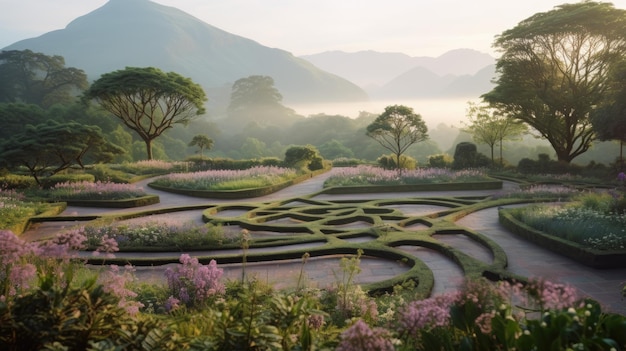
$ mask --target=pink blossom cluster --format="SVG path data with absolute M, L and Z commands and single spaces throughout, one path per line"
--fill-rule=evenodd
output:
M 114 258 L 115 256 L 114 252 L 119 251 L 118 243 L 115 238 L 109 236 L 105 234 L 101 239 L 100 245 L 96 249 L 93 253 L 94 256 L 99 256 L 102 254 L 104 254 L 106 258 Z
M 42 259 L 50 259 L 68 261 L 70 258 L 77 257 L 73 250 L 81 248 L 85 240 L 84 236 L 81 236 L 79 230 L 69 231 L 51 240 L 40 242 L 29 243 L 17 237 L 12 231 L 0 230 L 0 295 L 8 294 L 10 296 L 29 288 L 31 281 L 37 276 L 37 267 L 31 262 L 33 258 Z M 48 265 L 45 269 L 51 270 L 55 269 L 54 265 Z
M 223 270 L 217 267 L 217 262 L 212 259 L 208 265 L 201 265 L 197 258 L 193 258 L 187 254 L 182 254 L 179 260 L 182 264 L 173 269 L 171 268 L 166 269 L 165 274 L 168 282 L 168 286 L 172 294 L 172 299 L 169 300 L 171 304 L 177 300 L 188 306 L 195 306 L 203 302 L 208 298 L 225 292 L 225 286 L 220 280 L 223 274 Z
M 403 310 L 399 312 L 399 330 L 403 333 L 417 337 L 421 330 L 448 326 L 450 323 L 450 307 L 458 301 L 460 296 L 458 292 L 453 292 L 439 295 L 423 300 L 411 301 Z
M 143 188 L 130 184 L 96 181 L 98 182 L 81 181 L 83 182 L 69 182 L 59 183 L 50 189 L 51 195 L 53 198 L 64 199 L 100 199 L 104 198 L 109 199 L 120 199 L 145 196 L 146 194 Z
M 341 168 L 332 175 L 327 182 L 332 183 L 341 183 L 345 180 L 353 183 L 356 182 L 364 184 L 410 184 L 421 183 L 444 182 L 463 180 L 481 179 L 485 178 L 484 172 L 480 170 L 462 170 L 456 171 L 440 168 L 420 168 L 413 170 L 403 170 L 401 173 L 396 170 L 389 170 L 373 166 L 361 165 L 357 167 L 349 167 Z
M 187 173 L 175 173 L 158 179 L 155 183 L 163 184 L 174 187 L 210 188 L 210 186 L 221 182 L 256 178 L 271 179 L 289 177 L 295 176 L 296 172 L 292 169 L 273 166 L 258 166 L 243 170 L 212 170 Z
M 99 281 L 102 285 L 105 292 L 116 296 L 120 299 L 118 306 L 125 309 L 130 315 L 136 315 L 139 311 L 140 308 L 145 307 L 142 303 L 132 300 L 138 294 L 127 288 L 127 284 L 133 280 L 134 276 L 133 277 L 134 268 L 130 265 L 125 266 L 123 271 L 116 265 L 111 265 L 109 270 L 99 276 Z
M 341 341 L 336 350 L 339 351 L 392 351 L 395 349 L 393 345 L 389 331 L 383 328 L 370 328 L 363 320 L 359 319 L 349 328 L 341 334 Z

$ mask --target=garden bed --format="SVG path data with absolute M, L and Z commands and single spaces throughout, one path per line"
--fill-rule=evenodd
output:
M 232 190 L 208 190 L 186 189 L 162 186 L 154 183 L 149 183 L 148 186 L 154 189 L 182 195 L 204 198 L 227 199 L 242 199 L 259 197 L 273 193 L 321 174 L 329 170 L 330 169 L 322 169 L 324 170 L 313 171 L 281 183 L 262 187 Z
M 579 244 L 553 236 L 533 228 L 518 220 L 511 214 L 511 210 L 503 209 L 499 209 L 499 220 L 502 225 L 515 234 L 524 238 L 551 251 L 568 257 L 582 264 L 595 268 L 622 268 L 626 267 L 626 251 L 622 250 L 603 250 L 591 249 Z
M 502 189 L 503 185 L 503 181 L 499 180 L 495 180 L 491 181 L 456 182 L 429 183 L 421 184 L 393 185 L 374 185 L 352 186 L 340 186 L 330 187 L 323 190 L 322 193 L 327 194 L 348 194 L 371 193 L 394 192 L 407 192 L 430 191 L 447 191 L 470 190 L 483 190 Z

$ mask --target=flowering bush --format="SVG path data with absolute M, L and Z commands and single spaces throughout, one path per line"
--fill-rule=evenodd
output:
M 166 221 L 151 221 L 147 222 L 96 226 L 87 226 L 82 229 L 87 239 L 87 246 L 94 248 L 101 246 L 104 240 L 114 240 L 116 244 L 121 250 L 144 247 L 152 247 L 175 248 L 179 249 L 199 247 L 213 247 L 220 246 L 226 243 L 234 242 L 236 239 L 225 236 L 223 231 L 220 226 L 206 225 L 196 225 L 192 223 L 182 224 L 174 221 L 170 222 Z
M 51 199 L 58 200 L 114 200 L 129 199 L 139 197 L 146 196 L 146 192 L 141 188 L 134 185 L 108 182 L 90 182 L 85 181 L 81 182 L 70 182 L 60 183 L 51 188 L 48 193 Z
M 213 170 L 189 173 L 177 173 L 168 175 L 155 180 L 154 184 L 165 187 L 196 190 L 234 190 L 267 186 L 281 183 L 294 178 L 298 175 L 295 170 L 291 169 L 272 166 L 259 166 L 244 170 Z
M 186 171 L 189 167 L 189 162 L 173 162 L 158 160 L 144 160 L 131 163 L 124 163 L 115 167 L 125 172 L 140 175 L 162 174 L 171 172 L 182 171 Z
M 180 255 L 180 261 L 182 265 L 175 268 L 168 268 L 165 273 L 171 295 L 166 304 L 166 309 L 171 310 L 176 308 L 178 303 L 182 303 L 189 307 L 196 307 L 200 306 L 210 298 L 214 296 L 224 294 L 225 290 L 225 286 L 220 280 L 223 274 L 223 270 L 218 268 L 215 260 L 211 260 L 208 265 L 204 265 L 200 264 L 197 258 L 193 258 L 186 254 Z
M 422 168 L 414 170 L 403 170 L 401 173 L 396 170 L 387 170 L 378 167 L 361 165 L 357 167 L 341 168 L 325 181 L 324 187 L 339 186 L 370 185 L 397 185 L 420 184 L 450 182 L 460 182 L 484 180 L 489 179 L 482 170 L 469 170 L 452 171 L 447 169 L 437 168 Z
M 580 194 L 580 191 L 574 188 L 562 185 L 542 184 L 536 184 L 527 187 L 523 187 L 512 191 L 502 192 L 492 196 L 493 199 L 506 198 L 519 198 L 523 199 L 550 198 L 567 199 Z

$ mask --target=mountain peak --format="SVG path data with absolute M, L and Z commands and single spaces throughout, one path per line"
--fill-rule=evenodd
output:
M 368 99 L 365 92 L 346 80 L 321 70 L 304 60 L 296 58 L 286 51 L 265 47 L 252 40 L 226 32 L 208 24 L 176 8 L 158 4 L 148 0 L 110 0 L 101 7 L 72 21 L 63 29 L 47 33 L 39 37 L 23 40 L 4 48 L 10 50 L 22 50 L 26 49 L 51 55 L 60 55 L 64 57 L 67 65 L 85 70 L 90 79 L 97 79 L 101 74 L 130 66 L 142 67 L 151 66 L 167 71 L 172 71 L 191 78 L 208 90 L 221 89 L 220 96 L 229 96 L 230 88 L 236 80 L 252 75 L 270 75 L 286 101 L 310 102 L 331 101 L 351 101 Z M 214 104 L 216 99 L 209 99 Z

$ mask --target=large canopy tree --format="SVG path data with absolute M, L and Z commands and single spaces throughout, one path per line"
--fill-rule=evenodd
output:
M 490 147 L 492 164 L 494 164 L 494 151 L 495 145 L 499 143 L 500 157 L 501 162 L 503 162 L 503 141 L 513 139 L 522 135 L 527 131 L 526 125 L 519 121 L 508 118 L 499 111 L 483 104 L 481 105 L 470 102 L 468 105 L 467 116 L 468 122 L 464 131 L 472 134 L 473 140 L 477 143 L 481 143 L 486 144 Z
M 175 124 L 187 124 L 196 116 L 204 113 L 204 103 L 207 99 L 204 91 L 201 86 L 186 78 L 174 72 L 165 73 L 157 68 L 149 67 L 144 68 L 128 67 L 124 69 L 104 74 L 83 94 L 87 100 L 95 99 L 102 107 L 120 119 L 126 126 L 135 131 L 145 143 L 148 159 L 152 159 L 152 141 Z
M 74 165 L 84 167 L 85 162 L 94 163 L 111 161 L 115 155 L 123 153 L 124 150 L 106 140 L 99 127 L 86 125 L 76 122 L 60 122 L 53 120 L 49 120 L 44 123 L 25 126 L 24 130 L 7 139 L 0 142 L 0 164 L 9 169 L 25 168 L 38 184 L 42 176 L 55 174 Z
M 40 53 L 35 53 L 29 50 L 0 51 L 0 102 L 21 102 L 29 104 L 35 104 L 45 108 L 57 103 L 67 103 L 74 99 L 81 91 L 87 88 L 88 83 L 85 71 L 71 67 L 65 67 L 65 59 L 61 56 L 50 56 Z
M 620 143 L 620 171 L 624 170 L 623 146 L 626 141 L 626 61 L 622 61 L 612 72 L 612 79 L 607 93 L 607 97 L 602 106 L 595 110 L 591 116 L 591 121 L 593 128 L 597 134 L 598 139 L 605 141 L 608 140 L 618 140 Z
M 494 45 L 502 54 L 497 63 L 496 87 L 482 98 L 512 118 L 525 122 L 549 142 L 556 152 L 558 160 L 569 163 L 577 156 L 587 151 L 596 137 L 588 117 L 595 107 L 601 105 L 610 79 L 609 71 L 618 59 L 626 53 L 626 11 L 614 8 L 612 4 L 587 1 L 581 3 L 560 5 L 551 11 L 535 14 L 497 37 Z
M 394 105 L 386 107 L 384 112 L 373 121 L 367 128 L 366 135 L 372 138 L 385 148 L 390 151 L 395 155 L 397 168 L 401 170 L 401 156 L 408 148 L 414 144 L 428 139 L 427 127 L 421 116 L 415 113 L 412 108 L 401 105 Z

